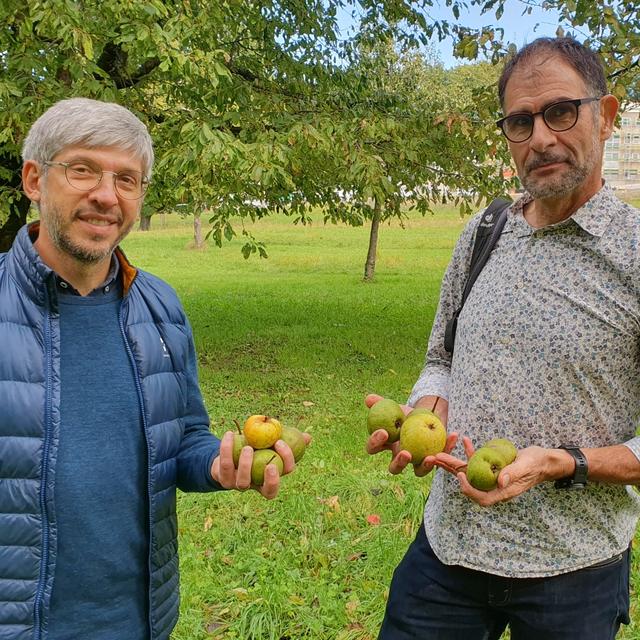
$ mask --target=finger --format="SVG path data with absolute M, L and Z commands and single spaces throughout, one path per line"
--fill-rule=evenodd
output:
M 384 429 L 380 429 L 373 432 L 368 439 L 366 445 L 366 449 L 367 453 L 371 454 L 375 454 L 380 452 L 389 448 L 389 445 L 387 445 L 389 435 Z
M 259 488 L 259 492 L 267 499 L 272 499 L 276 497 L 279 491 L 280 479 L 277 468 L 274 464 L 268 464 L 265 468 L 263 485 Z
M 312 440 L 312 436 L 308 433 L 307 432 L 303 432 L 302 435 L 305 440 L 305 445 L 308 446 L 310 445 Z
M 457 477 L 461 488 L 462 493 L 481 506 L 487 507 L 503 501 L 507 498 L 500 489 L 495 489 L 488 491 L 481 491 L 473 487 L 469 482 L 464 473 L 460 473 Z
M 238 466 L 235 477 L 235 488 L 241 491 L 244 491 L 250 488 L 251 484 L 251 468 L 253 460 L 253 449 L 249 446 L 244 446 L 241 451 L 238 463 Z
M 369 408 L 379 401 L 383 399 L 383 396 L 381 396 L 377 394 L 368 394 L 365 398 L 365 405 Z
M 456 475 L 460 472 L 466 472 L 467 462 L 449 454 L 443 453 L 436 454 L 434 464 Z
M 232 431 L 227 431 L 224 435 L 221 441 L 218 459 L 218 471 L 220 484 L 226 488 L 230 488 L 234 486 L 235 476 L 235 468 L 232 455 L 234 435 Z
M 428 456 L 419 464 L 414 466 L 414 474 L 419 477 L 422 477 L 426 475 L 431 472 L 434 466 L 433 461 L 436 459 L 432 456 Z
M 453 432 L 450 434 L 448 434 L 445 444 L 444 451 L 446 453 L 450 453 L 455 447 L 457 443 L 459 436 L 457 432 Z
M 296 465 L 293 453 L 291 449 L 287 443 L 282 440 L 278 440 L 274 446 L 275 451 L 279 454 L 283 461 L 283 475 L 290 473 L 294 470 Z
M 391 462 L 389 466 L 389 472 L 393 474 L 400 474 L 407 466 L 411 461 L 412 456 L 409 452 L 405 450 L 401 450 L 393 457 Z
M 469 458 L 473 455 L 475 451 L 475 447 L 473 445 L 472 441 L 466 436 L 465 435 L 462 439 L 465 452 L 465 453 L 468 459 Z

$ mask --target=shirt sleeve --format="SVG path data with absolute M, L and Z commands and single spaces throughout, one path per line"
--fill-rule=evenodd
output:
M 640 436 L 637 436 L 626 442 L 622 444 L 629 448 L 640 462 Z
M 424 366 L 412 390 L 407 403 L 412 407 L 422 397 L 430 395 L 439 396 L 448 400 L 452 355 L 445 350 L 444 343 L 446 324 L 460 304 L 468 274 L 476 233 L 483 211 L 481 211 L 471 219 L 459 237 L 442 281 L 438 306 L 430 334 Z

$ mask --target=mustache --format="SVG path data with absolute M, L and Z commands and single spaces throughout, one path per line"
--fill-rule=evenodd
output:
M 538 154 L 526 163 L 525 168 L 527 171 L 531 171 L 543 166 L 554 163 L 565 162 L 570 162 L 570 158 L 553 153 L 545 153 L 541 154 Z

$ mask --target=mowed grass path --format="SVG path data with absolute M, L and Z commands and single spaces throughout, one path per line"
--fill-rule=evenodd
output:
M 398 478 L 387 473 L 388 456 L 369 457 L 363 450 L 366 437 L 364 395 L 372 390 L 403 401 L 422 367 L 428 334 L 437 304 L 439 284 L 455 241 L 465 223 L 454 210 L 442 210 L 432 217 L 411 216 L 402 229 L 397 223 L 381 227 L 376 278 L 371 284 L 361 281 L 369 229 L 327 225 L 297 226 L 281 215 L 257 223 L 251 231 L 267 244 L 269 260 L 242 259 L 239 239 L 219 249 L 191 250 L 191 222 L 172 216 L 154 218 L 150 233 L 133 232 L 123 246 L 133 262 L 165 279 L 177 289 L 192 323 L 199 357 L 201 385 L 214 432 L 219 435 L 253 413 L 270 413 L 313 434 L 314 440 L 294 474 L 283 479 L 279 498 L 267 502 L 255 492 L 179 495 L 182 596 L 181 617 L 173 640 L 235 639 L 244 640 L 368 640 L 377 637 L 391 575 L 419 526 L 430 481 L 406 473 Z M 627 628 L 622 639 L 640 638 L 638 623 Z M 634 579 L 639 569 L 635 558 Z

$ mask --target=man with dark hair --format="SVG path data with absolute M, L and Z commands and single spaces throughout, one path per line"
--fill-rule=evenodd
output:
M 526 193 L 508 208 L 505 228 L 460 313 L 453 356 L 444 347 L 445 325 L 460 304 L 481 214 L 474 217 L 460 236 L 442 283 L 440 301 L 430 336 L 425 365 L 408 401 L 408 406 L 433 408 L 449 426 L 446 450 L 414 467 L 419 476 L 437 467 L 419 533 L 394 574 L 380 638 L 387 640 L 430 639 L 455 640 L 498 639 L 508 625 L 513 640 L 603 640 L 615 637 L 621 623 L 628 623 L 630 547 L 640 512 L 640 495 L 630 486 L 640 484 L 640 438 L 635 437 L 640 405 L 640 212 L 617 198 L 601 177 L 604 142 L 611 135 L 619 102 L 607 93 L 603 67 L 594 53 L 570 37 L 534 40 L 506 64 L 498 87 L 504 115 L 499 122 Z M 495 438 L 508 438 L 520 449 L 515 460 L 501 470 L 495 490 L 480 491 L 471 486 L 464 472 L 475 447 Z M 409 453 L 386 443 L 386 431 L 376 431 L 367 442 L 368 453 L 392 450 L 391 473 L 401 473 L 410 461 Z M 372 394 L 365 400 L 370 407 L 380 398 Z
M 117 104 L 78 98 L 57 102 L 34 123 L 23 146 L 23 188 L 40 213 L 40 221 L 22 228 L 9 252 L 0 256 L 0 636 L 1 640 L 167 640 L 178 617 L 179 586 L 176 507 L 176 489 L 199 492 L 251 487 L 252 448 L 244 447 L 236 470 L 232 456 L 233 434 L 228 431 L 220 442 L 209 430 L 209 422 L 198 385 L 195 352 L 190 326 L 174 291 L 159 279 L 132 266 L 118 247 L 139 214 L 152 171 L 153 149 L 146 127 L 135 115 Z M 268 499 L 276 496 L 280 481 L 275 465 L 269 464 L 260 491 Z M 295 467 L 291 449 L 281 440 L 275 445 L 284 462 L 284 474 Z

